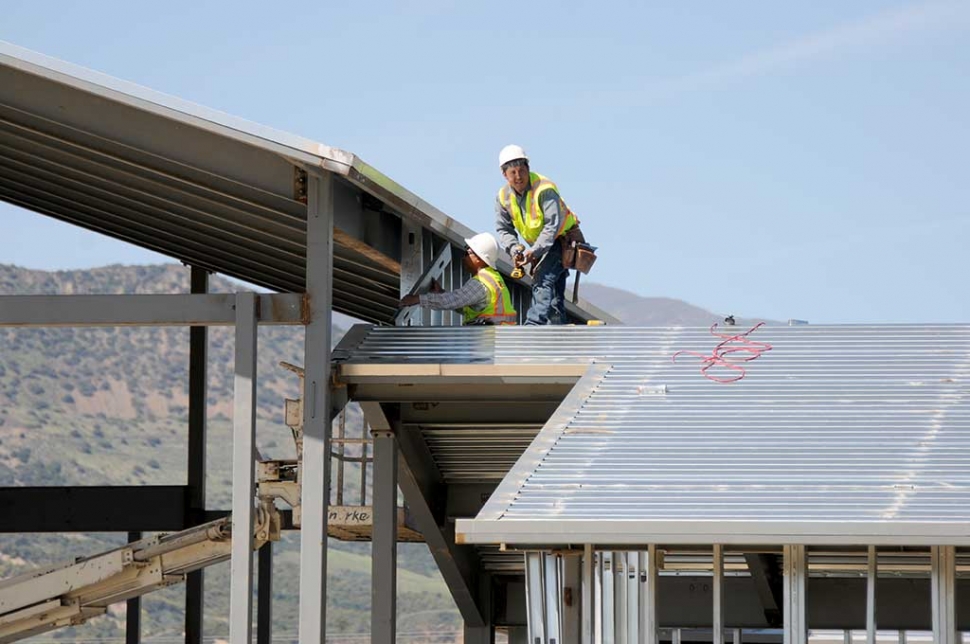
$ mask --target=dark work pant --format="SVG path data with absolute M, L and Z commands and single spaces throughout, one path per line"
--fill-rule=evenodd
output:
M 565 308 L 565 291 L 568 272 L 562 265 L 562 252 L 560 243 L 557 239 L 553 244 L 539 265 L 533 277 L 533 292 L 532 303 L 527 313 L 525 325 L 565 324 L 567 320 Z

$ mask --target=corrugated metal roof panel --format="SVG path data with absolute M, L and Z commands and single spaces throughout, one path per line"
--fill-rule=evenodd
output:
M 519 426 L 485 427 L 421 427 L 422 435 L 445 482 L 472 481 L 501 481 L 531 443 L 541 428 L 524 424 Z
M 546 425 L 475 520 L 459 522 L 459 533 L 466 541 L 525 543 L 622 543 L 673 542 L 970 544 L 970 325 L 881 325 L 762 327 L 749 337 L 772 348 L 747 364 L 743 380 L 723 385 L 703 377 L 700 359 L 683 355 L 676 364 L 671 357 L 682 349 L 708 355 L 720 341 L 705 329 L 597 327 L 466 329 L 375 329 L 350 353 L 351 359 L 429 363 L 445 359 L 503 365 L 584 362 L 592 369 Z

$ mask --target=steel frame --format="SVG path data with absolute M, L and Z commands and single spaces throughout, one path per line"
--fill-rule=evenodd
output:
M 394 644 L 396 637 L 397 545 L 398 448 L 394 433 L 388 429 L 372 429 L 374 453 L 373 507 L 374 519 L 372 542 L 372 591 L 371 614 L 371 641 L 377 644 Z
M 328 173 L 308 175 L 307 228 L 307 263 L 306 290 L 309 307 L 305 338 L 303 412 L 304 441 L 301 480 L 303 514 L 301 527 L 299 641 L 308 644 L 323 644 L 326 636 L 327 524 L 330 483 L 329 479 L 331 406 L 330 401 L 330 359 L 331 331 L 334 193 L 332 176 Z
M 208 363 L 208 328 L 203 326 L 192 326 L 190 331 L 187 478 L 189 499 L 186 509 L 186 525 L 199 524 L 205 522 L 206 494 L 207 399 Z M 204 609 L 204 569 L 188 573 L 186 580 L 184 629 L 186 644 L 202 644 Z M 209 272 L 197 267 L 190 267 L 190 293 L 195 294 L 206 294 L 209 289 Z
M 225 513 L 205 510 L 205 326 L 236 326 L 237 346 L 233 466 L 234 520 L 251 522 L 253 415 L 257 324 L 305 325 L 304 455 L 299 638 L 307 644 L 324 642 L 331 415 L 348 394 L 331 390 L 329 318 L 336 293 L 344 310 L 375 321 L 392 321 L 398 297 L 433 272 L 451 289 L 467 277 L 458 262 L 438 261 L 472 233 L 350 153 L 261 128 L 0 43 L 0 81 L 0 88 L 17 88 L 0 96 L 0 140 L 8 152 L 0 160 L 0 197 L 64 221 L 162 252 L 193 265 L 191 294 L 170 296 L 5 296 L 0 299 L 0 327 L 162 325 L 190 326 L 188 482 L 181 486 L 98 488 L 0 489 L 0 531 L 146 531 L 183 529 Z M 867 642 L 874 642 L 876 629 L 933 627 L 936 642 L 951 644 L 970 619 L 955 597 L 969 587 L 956 573 L 957 546 L 969 546 L 964 525 L 888 529 L 867 547 L 865 579 L 810 578 L 806 551 L 814 544 L 832 543 L 834 534 L 819 534 L 808 543 L 790 544 L 784 537 L 800 527 L 780 521 L 751 536 L 742 525 L 722 524 L 723 534 L 711 535 L 700 521 L 681 534 L 663 529 L 614 539 L 624 522 L 606 522 L 562 528 L 555 541 L 578 529 L 613 537 L 610 548 L 672 541 L 712 548 L 711 610 L 701 611 L 684 588 L 703 577 L 659 577 L 659 546 L 635 554 L 620 549 L 623 570 L 636 569 L 638 578 L 613 588 L 644 621 L 636 625 L 637 638 L 655 643 L 665 622 L 693 613 L 709 615 L 713 642 L 720 644 L 727 627 L 739 642 L 741 626 L 774 627 L 772 616 L 784 611 L 786 641 L 800 644 L 815 614 L 807 597 L 825 594 L 834 604 L 857 593 L 865 598 L 864 619 Z M 490 487 L 447 483 L 414 429 L 416 414 L 395 405 L 415 398 L 468 404 L 468 394 L 452 384 L 457 379 L 475 388 L 474 408 L 485 415 L 507 398 L 506 378 L 524 385 L 535 400 L 554 401 L 584 372 L 587 366 L 515 367 L 411 364 L 411 372 L 352 367 L 341 373 L 371 405 L 369 419 L 386 413 L 375 463 L 380 512 L 374 574 L 383 584 L 374 616 L 381 616 L 380 640 L 393 640 L 394 592 L 392 520 L 395 474 L 460 608 L 469 640 L 490 641 L 499 613 L 507 616 L 516 599 L 496 602 L 497 580 L 482 571 L 482 561 L 469 544 L 457 544 L 449 515 L 467 513 Z M 238 547 L 232 555 L 232 642 L 251 640 L 252 559 Z M 784 543 L 782 589 L 772 577 L 769 559 L 758 553 L 747 560 L 753 576 L 743 584 L 724 569 L 724 547 L 751 543 L 755 535 L 764 543 Z M 914 542 L 931 548 L 928 579 L 880 578 L 880 547 L 903 547 Z M 269 295 L 218 295 L 206 293 L 205 271 L 217 271 L 288 293 Z M 202 571 L 191 573 L 186 593 L 186 642 L 202 641 Z M 272 552 L 260 551 L 258 638 L 269 640 Z M 583 588 L 581 637 L 590 642 L 603 610 Z M 583 584 L 590 589 L 603 570 L 592 562 L 597 545 L 584 540 Z M 459 322 L 454 314 L 422 312 L 411 320 L 442 327 Z M 914 590 L 932 597 L 925 617 L 904 604 Z M 515 536 L 521 544 L 541 545 L 551 535 L 524 530 Z M 512 288 L 521 314 L 528 302 L 528 282 Z M 93 119 L 99 106 L 112 115 L 129 112 L 131 122 Z M 842 625 L 859 624 L 826 605 L 825 616 Z M 858 547 L 858 535 L 835 533 L 837 542 Z M 127 641 L 139 640 L 134 603 Z M 56 111 L 66 103 L 68 116 L 90 122 L 57 121 Z M 682 599 L 674 609 L 657 600 L 668 592 Z M 503 483 L 492 496 L 509 496 L 515 490 Z M 205 150 L 221 140 L 226 145 L 217 156 Z M 690 632 L 678 628 L 669 635 L 675 642 Z M 506 481 L 528 475 L 517 466 Z M 402 381 L 414 386 L 407 395 L 398 390 Z M 542 403 L 526 412 L 532 422 Z M 34 112 L 22 103 L 35 96 Z M 570 303 L 571 314 L 589 317 Z M 488 539 L 481 531 L 466 541 Z
M 445 288 L 456 288 L 468 275 L 450 255 L 473 231 L 442 213 L 352 154 L 243 121 L 0 42 L 0 198 L 67 223 L 159 252 L 191 266 L 191 293 L 179 295 L 4 296 L 0 301 L 0 327 L 93 326 L 190 326 L 188 481 L 182 486 L 98 488 L 0 489 L 0 531 L 140 531 L 180 530 L 226 514 L 226 510 L 205 510 L 207 326 L 235 326 L 237 342 L 233 438 L 233 514 L 235 522 L 252 522 L 252 462 L 256 329 L 260 323 L 305 326 L 304 441 L 299 640 L 306 644 L 322 644 L 325 632 L 327 526 L 331 413 L 346 402 L 346 392 L 330 390 L 330 314 L 334 308 L 378 323 L 393 321 L 399 296 L 428 273 L 440 277 Z M 440 485 L 423 467 L 415 444 L 394 441 L 406 494 L 421 516 L 466 623 L 478 639 L 491 640 L 492 582 L 471 547 L 458 548 L 443 504 L 429 492 Z M 234 643 L 251 640 L 252 562 L 239 545 L 232 556 L 231 611 Z M 190 572 L 186 586 L 185 640 L 202 642 L 204 573 Z M 269 638 L 272 555 L 267 548 L 260 553 L 258 639 Z M 283 293 L 226 295 L 208 293 L 208 274 L 217 272 Z M 423 324 L 453 325 L 461 322 L 455 313 L 422 312 Z M 566 303 L 573 318 L 613 320 L 591 307 Z M 529 282 L 510 285 L 520 313 L 528 302 Z M 477 491 L 455 492 L 452 500 L 472 509 Z M 138 640 L 134 618 L 128 641 Z
M 683 575 L 660 554 L 671 550 L 669 546 L 647 546 L 645 550 L 597 551 L 591 543 L 582 549 L 582 621 L 580 635 L 563 641 L 600 642 L 655 642 L 679 639 L 689 628 L 691 641 L 723 642 L 729 629 L 731 641 L 760 641 L 767 635 L 777 642 L 808 641 L 810 629 L 844 630 L 847 643 L 853 630 L 865 629 L 867 641 L 876 641 L 876 596 L 880 596 L 880 631 L 898 631 L 903 642 L 907 630 L 934 631 L 934 640 L 953 644 L 960 641 L 960 628 L 970 628 L 970 606 L 958 603 L 961 592 L 970 592 L 970 580 L 957 580 L 957 550 L 951 547 L 934 547 L 922 549 L 924 577 L 897 576 L 914 564 L 892 564 L 896 552 L 884 552 L 883 561 L 891 569 L 879 577 L 879 551 L 871 546 L 859 552 L 852 577 L 832 575 L 832 571 L 843 570 L 847 563 L 826 562 L 827 552 L 820 548 L 812 559 L 809 547 L 797 545 L 782 546 L 784 575 L 784 622 L 777 630 L 757 611 L 761 604 L 754 575 L 738 575 L 736 562 L 727 574 L 724 547 L 716 544 L 708 552 L 707 575 Z M 575 550 L 559 554 L 541 551 L 526 551 L 530 641 L 551 642 L 557 634 L 558 614 L 550 602 L 555 601 L 567 612 L 566 583 L 559 585 L 554 577 L 561 568 L 549 562 L 577 557 Z M 552 599 L 542 590 L 560 585 L 559 598 Z M 809 578 L 810 561 L 820 572 Z
M 466 625 L 474 628 L 483 627 L 488 624 L 480 606 L 476 572 L 482 565 L 472 550 L 458 546 L 455 542 L 454 529 L 447 521 L 446 508 L 441 502 L 446 496 L 446 487 L 427 447 L 416 432 L 402 427 L 400 420 L 400 411 L 393 405 L 385 406 L 372 402 L 361 402 L 361 407 L 372 432 L 383 432 L 394 436 L 397 452 L 398 484 L 416 526 L 423 535 Z
M 231 325 L 236 329 L 236 374 L 234 404 L 233 471 L 233 515 L 236 526 L 253 522 L 256 329 L 258 324 L 302 324 L 307 316 L 303 294 L 259 295 L 252 293 L 207 295 L 207 274 L 200 269 L 192 268 L 191 295 L 83 296 L 3 296 L 0 300 L 0 326 L 19 327 L 68 326 L 190 326 L 188 485 L 168 486 L 106 486 L 34 488 L 0 488 L 0 532 L 126 531 L 134 541 L 145 531 L 180 530 L 227 513 L 205 509 L 205 434 L 206 326 Z M 252 593 L 252 537 L 232 540 L 237 552 L 232 556 L 230 640 L 239 644 L 251 641 Z M 202 641 L 203 572 L 199 570 L 189 573 L 186 589 L 185 642 Z M 134 643 L 141 639 L 138 598 L 128 600 L 129 616 L 125 642 Z M 271 559 L 268 553 L 261 555 L 261 596 L 264 601 L 271 589 Z M 264 641 L 268 637 L 271 612 L 261 609 L 257 627 Z M 329 330 L 329 306 L 324 307 L 328 315 L 317 315 Z
M 255 441 L 257 333 L 255 296 L 251 293 L 239 293 L 236 298 L 235 361 L 232 455 L 232 512 L 233 530 L 230 585 L 230 644 L 249 644 L 251 637 L 253 609 L 252 603 L 253 585 L 253 532 L 255 517 L 253 498 L 255 479 Z

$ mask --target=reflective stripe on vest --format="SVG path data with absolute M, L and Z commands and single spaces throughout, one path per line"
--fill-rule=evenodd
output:
M 476 310 L 469 307 L 463 307 L 463 319 L 466 324 L 477 319 L 487 319 L 498 325 L 516 324 L 516 312 L 512 304 L 511 295 L 500 274 L 494 269 L 487 267 L 480 270 L 474 278 L 488 290 L 488 299 L 484 309 Z
M 561 214 L 560 228 L 557 232 L 557 236 L 579 224 L 578 220 L 563 200 L 555 183 L 546 177 L 535 173 L 530 173 L 530 183 L 529 190 L 525 196 L 527 211 L 524 215 L 514 192 L 508 184 L 500 189 L 498 197 L 500 203 L 505 210 L 510 213 L 514 227 L 527 243 L 532 244 L 537 240 L 544 226 L 544 213 L 540 204 L 541 195 L 548 190 L 554 190 L 559 199 Z

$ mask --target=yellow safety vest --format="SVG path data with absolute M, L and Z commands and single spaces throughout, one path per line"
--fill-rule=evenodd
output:
M 499 202 L 506 211 L 510 213 L 515 229 L 529 245 L 535 243 L 544 226 L 544 214 L 540 204 L 540 197 L 547 190 L 554 190 L 558 198 L 562 216 L 557 236 L 577 226 L 579 221 L 563 200 L 555 183 L 546 177 L 535 173 L 530 173 L 530 183 L 529 190 L 525 196 L 525 202 L 528 206 L 528 212 L 523 214 L 513 189 L 508 185 L 503 186 L 498 193 Z
M 484 309 L 478 310 L 466 306 L 463 310 L 463 322 L 467 324 L 475 320 L 486 319 L 497 325 L 514 325 L 516 321 L 516 311 L 512 304 L 510 291 L 506 286 L 502 277 L 496 270 L 489 267 L 486 267 L 478 271 L 477 275 L 473 278 L 483 285 L 487 289 L 489 296 Z

